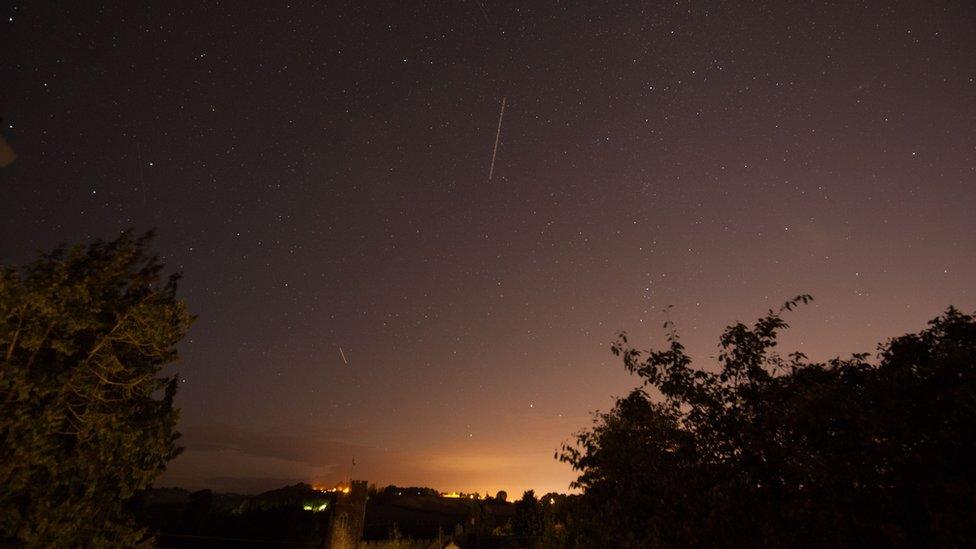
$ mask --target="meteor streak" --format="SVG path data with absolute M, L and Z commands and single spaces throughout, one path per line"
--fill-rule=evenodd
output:
M 491 181 L 493 174 L 497 151 L 498 143 L 499 143 L 501 127 L 506 103 L 506 97 L 503 97 L 498 122 L 493 150 L 488 180 Z

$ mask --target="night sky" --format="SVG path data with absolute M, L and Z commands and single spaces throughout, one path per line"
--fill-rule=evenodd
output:
M 798 293 L 811 293 L 817 301 L 788 316 L 793 327 L 781 346 L 820 359 L 875 349 L 878 341 L 921 328 L 948 305 L 976 310 L 976 6 L 971 2 L 534 2 L 527 6 L 474 0 L 437 3 L 194 2 L 79 9 L 15 2 L 0 9 L 0 129 L 20 157 L 0 174 L 0 262 L 18 265 L 61 243 L 113 237 L 125 228 L 158 229 L 158 250 L 168 268 L 185 272 L 180 294 L 200 318 L 181 347 L 180 429 L 186 449 L 157 484 L 253 492 L 299 481 L 333 484 L 351 475 L 380 484 L 425 485 L 448 491 L 565 491 L 574 473 L 552 457 L 555 449 L 637 383 L 608 350 L 616 331 L 626 330 L 643 346 L 660 345 L 666 305 L 693 356 L 712 366 L 721 328 L 737 320 L 750 321 Z M 493 178 L 488 177 L 502 97 L 506 102 Z

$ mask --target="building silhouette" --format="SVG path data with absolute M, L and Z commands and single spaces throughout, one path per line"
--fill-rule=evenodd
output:
M 352 480 L 347 491 L 337 492 L 331 515 L 330 538 L 329 548 L 334 549 L 353 549 L 359 546 L 359 543 L 363 536 L 365 515 L 368 492 L 367 481 L 361 480 Z

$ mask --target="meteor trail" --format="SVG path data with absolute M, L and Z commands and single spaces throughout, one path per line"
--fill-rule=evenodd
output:
M 339 351 L 342 359 L 345 364 L 348 365 L 348 362 L 344 353 L 340 345 L 339 347 Z
M 489 181 L 491 181 L 493 174 L 498 145 L 500 137 L 501 126 L 505 108 L 506 101 L 506 97 L 503 97 L 498 122 L 492 156 L 490 169 L 489 176 Z

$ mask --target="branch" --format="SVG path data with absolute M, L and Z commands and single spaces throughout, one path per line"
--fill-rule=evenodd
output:
M 18 324 L 16 330 L 15 330 L 5 356 L 5 361 L 10 361 L 10 360 L 15 349 L 15 345 L 19 336 L 23 324 L 24 318 L 23 311 L 22 308 L 18 316 Z
M 30 368 L 36 357 L 46 341 L 54 327 L 56 323 L 55 321 L 52 321 L 48 327 L 42 339 L 39 343 L 37 347 L 33 352 L 30 357 L 26 365 L 26 368 Z

